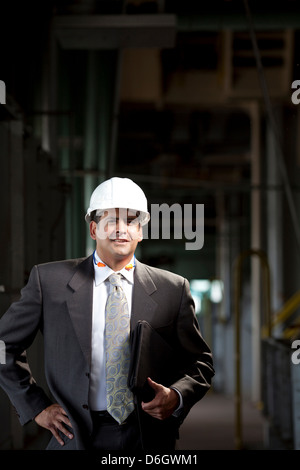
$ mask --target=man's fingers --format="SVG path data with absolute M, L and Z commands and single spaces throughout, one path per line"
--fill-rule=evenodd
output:
M 49 429 L 54 437 L 55 437 L 59 444 L 62 446 L 64 445 L 64 441 L 61 438 L 58 432 L 57 433 L 57 429 L 53 426 L 49 428 Z
M 72 425 L 67 415 L 63 413 L 63 414 L 58 417 L 58 421 L 59 420 L 67 425 L 72 428 Z
M 56 420 L 53 420 L 53 427 L 50 429 L 55 438 L 56 438 L 61 445 L 65 444 L 64 443 L 60 436 L 57 430 L 61 431 L 64 435 L 70 439 L 74 438 L 73 437 L 72 433 L 63 425 L 65 424 L 70 427 L 72 427 L 71 424 L 70 420 L 68 418 L 65 414 L 66 413 L 61 413 L 56 416 Z
M 161 420 L 165 419 L 170 416 L 177 407 L 179 403 L 179 397 L 177 393 L 173 390 L 155 382 L 148 378 L 148 382 L 151 387 L 155 390 L 155 396 L 152 401 L 146 403 L 142 402 L 141 404 L 143 411 L 149 414 L 153 417 Z
M 70 424 L 69 420 L 63 421 L 56 420 L 58 421 L 54 424 L 56 424 L 56 428 L 69 438 L 71 439 L 73 436 L 70 432 L 63 424 L 64 423 L 68 425 L 69 427 L 68 421 Z
M 63 408 L 59 404 L 55 404 L 49 406 L 38 415 L 36 416 L 35 421 L 41 426 L 51 431 L 53 435 L 59 443 L 60 445 L 64 445 L 64 443 L 58 432 L 59 431 L 70 439 L 74 438 L 72 434 L 64 425 L 64 424 L 72 428 L 71 423 Z

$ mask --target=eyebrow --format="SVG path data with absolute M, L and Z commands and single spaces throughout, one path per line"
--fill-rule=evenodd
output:
M 100 217 L 107 220 L 111 219 L 115 220 L 119 220 L 120 218 L 119 216 L 109 215 L 105 215 L 107 216 L 102 216 Z M 136 216 L 131 215 L 127 216 L 126 218 L 127 222 L 129 220 L 133 220 L 138 219 L 139 216 Z M 126 217 L 124 217 L 121 217 L 122 219 Z

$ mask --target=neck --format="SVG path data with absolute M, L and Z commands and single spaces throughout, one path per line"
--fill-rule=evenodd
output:
M 104 263 L 114 271 L 119 271 L 129 264 L 133 256 L 132 254 L 123 258 L 118 259 L 105 256 L 104 253 L 102 256 L 97 249 L 97 253 L 99 257 L 102 261 Z

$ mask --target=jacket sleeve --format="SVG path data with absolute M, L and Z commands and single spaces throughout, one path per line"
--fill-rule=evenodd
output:
M 0 320 L 0 340 L 3 342 L 5 351 L 5 363 L 0 365 L 0 385 L 7 394 L 18 415 L 21 425 L 25 424 L 31 420 L 44 409 L 51 404 L 50 400 L 42 389 L 38 387 L 33 378 L 26 357 L 26 351 L 33 341 L 41 325 L 42 319 L 42 296 L 37 267 L 33 267 L 27 284 L 21 291 L 21 297 L 19 301 L 13 303 Z
M 183 287 L 180 307 L 177 319 L 177 335 L 181 357 L 182 357 L 184 366 L 182 370 L 181 378 L 171 385 L 181 393 L 183 400 L 183 418 L 187 415 L 192 406 L 204 396 L 210 388 L 212 379 L 215 373 L 213 366 L 213 360 L 210 348 L 205 341 L 200 331 L 199 326 L 194 310 L 194 302 L 192 298 L 187 280 L 185 278 Z

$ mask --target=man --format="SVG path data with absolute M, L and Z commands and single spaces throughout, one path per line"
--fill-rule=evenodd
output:
M 146 198 L 140 187 L 128 178 L 113 178 L 100 184 L 92 194 L 86 217 L 96 248 L 93 254 L 86 258 L 47 263 L 32 268 L 27 285 L 22 289 L 20 300 L 12 305 L 0 320 L 0 338 L 6 344 L 6 365 L 0 365 L 0 384 L 7 393 L 17 412 L 22 425 L 34 419 L 41 426 L 51 431 L 52 437 L 47 449 L 87 449 L 110 450 L 174 449 L 179 427 L 192 407 L 209 390 L 214 373 L 211 352 L 201 335 L 194 312 L 194 307 L 187 281 L 178 275 L 142 264 L 135 257 L 136 247 L 142 239 L 142 226 L 149 221 Z M 137 403 L 127 387 L 128 363 L 129 356 L 127 322 L 132 330 L 140 319 L 147 320 L 158 333 L 174 348 L 180 358 L 175 383 L 164 385 L 148 378 L 148 385 L 153 391 L 153 399 Z M 39 328 L 44 336 L 45 372 L 51 398 L 34 382 L 24 352 L 30 346 Z M 108 324 L 110 316 L 119 315 L 121 310 L 123 317 Z M 124 331 L 116 333 L 114 329 L 121 325 Z M 115 363 L 107 364 L 112 359 Z

